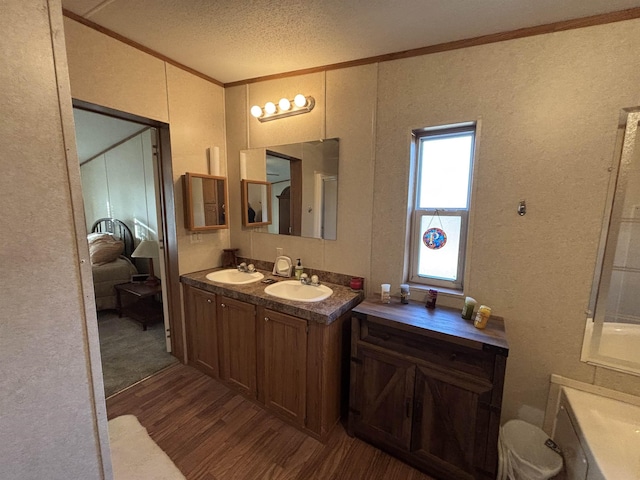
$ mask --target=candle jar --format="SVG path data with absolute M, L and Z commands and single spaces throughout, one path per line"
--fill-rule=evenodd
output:
M 390 288 L 390 284 L 381 284 L 381 302 L 385 304 L 389 304 L 391 301 Z
M 471 297 L 466 297 L 465 300 L 464 306 L 462 310 L 462 314 L 461 315 L 463 319 L 468 320 L 472 320 L 473 316 L 474 309 L 477 303 L 475 299 Z
M 364 289 L 363 288 L 363 278 L 361 277 L 352 277 L 350 281 L 350 287 L 351 289 L 356 291 Z
M 479 308 L 475 318 L 474 326 L 479 329 L 483 329 L 485 328 L 491 314 L 491 308 L 490 308 L 482 304 Z

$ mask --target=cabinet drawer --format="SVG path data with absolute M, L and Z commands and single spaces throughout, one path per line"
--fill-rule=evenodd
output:
M 398 329 L 367 320 L 361 320 L 359 336 L 361 342 L 375 345 L 437 365 L 446 369 L 457 370 L 492 382 L 494 371 L 494 354 L 489 352 L 460 345 Z

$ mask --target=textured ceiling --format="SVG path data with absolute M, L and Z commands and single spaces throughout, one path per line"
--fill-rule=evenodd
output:
M 485 35 L 627 9 L 640 6 L 639 0 L 77 0 L 61 0 L 64 8 L 217 80 L 224 83 L 349 61 Z

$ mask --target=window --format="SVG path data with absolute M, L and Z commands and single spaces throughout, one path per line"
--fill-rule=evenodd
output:
M 461 126 L 432 128 L 414 131 L 416 163 L 415 188 L 415 202 L 413 206 L 412 225 L 410 280 L 413 282 L 462 290 L 465 256 L 475 137 L 475 124 L 466 124 Z

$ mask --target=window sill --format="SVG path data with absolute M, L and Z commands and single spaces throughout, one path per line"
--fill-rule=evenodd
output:
M 437 305 L 447 306 L 453 308 L 463 308 L 465 296 L 464 291 L 450 288 L 431 286 L 423 284 L 409 283 L 412 300 L 426 302 L 428 290 L 432 289 L 438 291 Z

